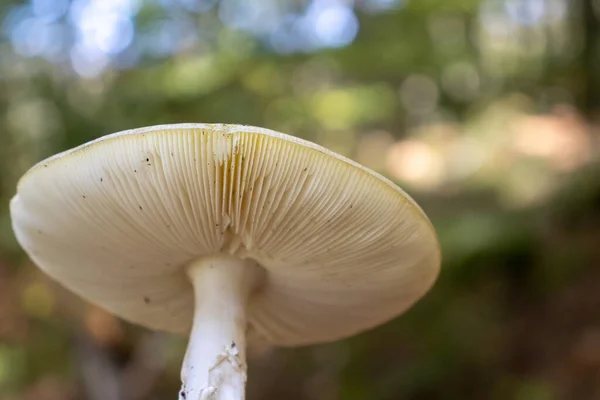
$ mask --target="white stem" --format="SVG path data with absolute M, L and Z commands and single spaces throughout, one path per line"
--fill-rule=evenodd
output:
M 194 287 L 195 297 L 195 306 L 193 326 L 181 373 L 182 387 L 179 400 L 243 400 L 245 396 L 246 370 L 246 306 L 250 293 L 257 283 L 257 266 L 252 262 L 230 257 L 215 257 L 191 263 L 188 274 Z

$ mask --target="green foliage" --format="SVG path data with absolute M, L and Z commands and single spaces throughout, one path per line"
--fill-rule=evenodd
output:
M 102 365 L 123 379 L 122 386 L 134 385 L 143 394 L 126 399 L 168 399 L 176 394 L 185 338 L 158 336 L 117 320 L 50 283 L 21 252 L 12 233 L 8 205 L 21 174 L 42 158 L 109 133 L 135 127 L 178 122 L 217 122 L 259 125 L 303 137 L 349 156 L 393 179 L 419 201 L 439 233 L 445 259 L 442 274 L 432 291 L 403 316 L 383 326 L 335 344 L 304 349 L 282 349 L 252 357 L 250 369 L 250 397 L 254 399 L 532 399 L 599 399 L 597 376 L 600 366 L 597 313 L 600 252 L 600 180 L 598 174 L 598 78 L 592 59 L 598 58 L 598 20 L 584 24 L 580 6 L 587 0 L 531 3 L 564 5 L 563 12 L 521 22 L 505 10 L 509 2 L 469 0 L 403 0 L 380 12 L 364 11 L 356 1 L 358 35 L 346 45 L 277 52 L 267 32 L 225 26 L 216 7 L 204 12 L 186 11 L 182 1 L 165 8 L 160 2 L 143 2 L 134 17 L 134 41 L 120 52 L 91 62 L 82 73 L 68 57 L 73 48 L 64 45 L 55 58 L 27 54 L 41 38 L 17 24 L 21 2 L 0 2 L 0 19 L 4 34 L 0 38 L 0 399 L 91 399 L 95 388 L 84 375 L 82 365 Z M 165 20 L 183 32 L 169 51 L 159 52 L 164 43 L 153 33 Z M 267 2 L 291 15 L 304 5 L 293 1 Z M 517 14 L 526 19 L 540 10 L 527 8 L 526 1 Z M 58 21 L 77 38 L 75 29 L 64 15 Z M 140 344 L 151 339 L 155 350 L 149 351 Z M 268 26 L 267 16 L 252 27 Z

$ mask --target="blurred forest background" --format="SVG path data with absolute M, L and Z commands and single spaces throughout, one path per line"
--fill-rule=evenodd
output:
M 183 122 L 219 122 L 258 125 L 303 137 L 346 155 L 395 180 L 423 206 L 439 232 L 444 254 L 443 273 L 433 290 L 405 315 L 379 328 L 350 339 L 327 345 L 295 349 L 265 349 L 251 353 L 249 376 L 249 399 L 330 400 L 460 399 L 575 400 L 600 399 L 600 3 L 596 0 L 81 0 L 1 0 L 0 5 L 0 400 L 155 400 L 175 398 L 186 338 L 151 332 L 126 324 L 62 289 L 41 274 L 21 252 L 12 233 L 8 205 L 19 176 L 40 159 L 111 132 L 148 125 Z

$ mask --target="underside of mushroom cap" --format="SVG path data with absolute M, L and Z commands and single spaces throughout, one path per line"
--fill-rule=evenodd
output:
M 236 125 L 181 124 L 150 127 L 112 134 L 45 160 L 31 169 L 21 180 L 10 207 L 16 237 L 29 256 L 47 274 L 87 300 L 99 304 L 124 319 L 153 329 L 188 333 L 192 322 L 194 296 L 184 268 L 195 260 L 220 254 L 254 260 L 265 272 L 264 282 L 248 304 L 248 328 L 274 345 L 298 345 L 335 340 L 368 329 L 399 315 L 425 294 L 439 274 L 440 252 L 435 230 L 421 209 L 401 190 L 385 178 L 315 144 L 265 129 Z

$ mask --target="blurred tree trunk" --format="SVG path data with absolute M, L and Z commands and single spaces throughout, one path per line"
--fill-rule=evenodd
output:
M 598 3 L 594 0 L 582 0 L 582 7 L 581 7 L 583 26 L 582 38 L 583 46 L 581 56 L 582 65 L 585 72 L 582 78 L 583 82 L 582 110 L 591 120 L 600 120 L 600 42 L 599 38 L 600 34 L 600 23 L 599 16 L 600 12 Z

